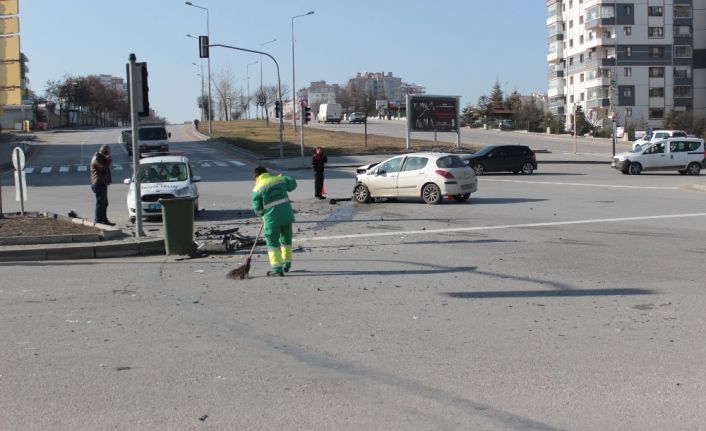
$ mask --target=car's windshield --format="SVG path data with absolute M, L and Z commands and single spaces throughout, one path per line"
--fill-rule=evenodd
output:
M 641 152 L 645 150 L 649 144 L 650 143 L 644 143 L 637 146 L 632 150 L 630 151 L 636 153 Z
M 455 155 L 448 155 L 450 156 L 445 156 L 438 159 L 436 163 L 438 167 L 443 168 L 462 168 L 467 166 L 461 159 L 461 158 Z
M 151 127 L 149 128 L 141 128 L 139 131 L 139 136 L 140 140 L 163 140 L 167 139 L 167 133 L 165 127 Z
M 187 171 L 186 164 L 182 162 L 164 162 L 162 163 L 153 163 L 145 164 L 140 166 L 140 182 L 145 183 L 174 182 L 187 180 Z
M 497 147 L 495 146 L 485 146 L 473 154 L 476 155 L 485 155 L 489 153 L 495 149 Z

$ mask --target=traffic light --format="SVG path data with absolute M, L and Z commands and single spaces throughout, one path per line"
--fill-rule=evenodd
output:
M 281 118 L 282 116 L 281 105 L 280 101 L 275 101 L 275 117 L 277 118 Z
M 209 37 L 207 36 L 199 36 L 199 57 L 202 58 L 208 58 L 209 56 Z
M 311 108 L 307 106 L 306 108 L 305 106 L 305 112 L 304 119 L 306 124 L 311 121 Z

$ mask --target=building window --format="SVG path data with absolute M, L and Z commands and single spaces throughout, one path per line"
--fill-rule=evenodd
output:
M 651 38 L 664 38 L 664 28 L 662 27 L 648 27 L 648 37 Z
M 674 97 L 677 98 L 687 98 L 692 97 L 692 90 L 691 86 L 674 86 Z
M 579 15 L 579 24 L 583 24 L 584 22 L 584 18 L 582 14 L 580 17 Z
M 674 5 L 674 18 L 692 18 L 692 7 L 689 5 Z
M 582 73 L 581 72 L 580 77 L 579 81 L 581 82 L 584 82 L 584 73 Z
M 663 7 L 661 6 L 652 6 L 648 7 L 648 16 L 663 16 Z
M 572 66 L 573 64 L 573 57 L 570 57 L 569 60 L 569 66 Z
M 624 112 L 624 116 L 627 118 L 631 118 L 632 116 L 632 108 L 625 108 Z
M 662 87 L 656 87 L 654 88 L 650 88 L 649 91 L 649 97 L 654 98 L 663 98 L 664 96 L 664 88 Z
M 675 66 L 673 71 L 674 79 L 691 79 L 691 73 L 692 71 L 690 66 Z
M 569 42 L 569 46 L 570 48 L 573 47 L 573 39 L 570 39 Z
M 677 58 L 692 58 L 692 46 L 688 45 L 675 45 L 674 48 L 674 57 Z
M 624 5 L 623 7 L 623 11 L 625 16 L 630 16 L 632 15 L 633 7 L 632 5 Z
M 676 25 L 678 26 L 674 26 L 674 37 L 691 37 L 692 35 L 692 27 L 688 25 Z
M 574 78 L 572 75 L 569 80 L 569 84 L 572 85 L 574 84 Z
M 626 57 L 631 57 L 632 50 L 630 46 L 623 48 L 625 49 L 625 53 Z
M 664 47 L 649 47 L 649 57 L 652 58 L 663 58 L 664 56 Z
M 632 97 L 632 87 L 622 87 L 622 96 L 625 97 Z
M 664 77 L 664 67 L 650 67 L 649 70 L 649 77 L 652 78 L 660 78 Z
M 581 94 L 580 92 L 580 101 L 584 101 L 585 99 L 583 91 Z
M 584 62 L 584 54 L 580 54 L 579 62 L 582 63 Z
M 624 35 L 627 36 L 631 36 L 632 30 L 633 29 L 629 26 L 625 26 L 624 29 Z
M 583 45 L 582 44 L 584 43 L 584 36 L 582 35 L 580 35 L 579 40 L 579 44 Z
M 570 20 L 569 23 L 569 28 L 572 29 L 573 27 L 573 20 Z
M 624 68 L 624 76 L 627 77 L 631 77 L 632 75 L 632 69 L 631 67 L 628 67 Z
M 571 95 L 570 98 L 570 103 L 574 103 L 574 95 Z
M 649 111 L 649 118 L 652 119 L 663 119 L 664 117 L 664 109 L 662 108 L 650 108 Z

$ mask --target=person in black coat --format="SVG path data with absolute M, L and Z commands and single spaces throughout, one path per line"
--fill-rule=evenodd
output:
M 321 199 L 325 199 L 323 189 L 324 191 L 324 171 L 325 163 L 327 163 L 327 157 L 323 151 L 321 147 L 317 147 L 312 157 L 312 166 L 314 170 L 315 176 L 315 197 Z

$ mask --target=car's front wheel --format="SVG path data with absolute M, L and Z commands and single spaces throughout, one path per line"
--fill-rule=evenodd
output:
M 363 184 L 358 184 L 354 189 L 353 195 L 356 202 L 361 203 L 369 203 L 371 199 L 370 193 L 368 187 Z
M 465 194 L 453 195 L 452 198 L 458 202 L 461 202 L 466 201 L 470 198 L 471 194 L 469 193 L 467 193 Z
M 529 175 L 533 173 L 534 169 L 533 164 L 529 162 L 527 162 L 522 165 L 522 173 L 526 175 Z
M 425 185 L 422 189 L 422 197 L 425 203 L 434 205 L 440 203 L 443 197 L 439 188 L 436 184 L 430 183 Z
M 700 174 L 701 166 L 699 163 L 693 162 L 687 166 L 687 173 L 690 175 L 694 175 L 698 176 Z
M 476 164 L 472 167 L 475 174 L 477 176 L 483 175 L 485 171 L 483 165 L 481 164 Z
M 642 167 L 640 163 L 634 162 L 630 164 L 628 168 L 628 172 L 632 175 L 638 175 L 642 172 Z

